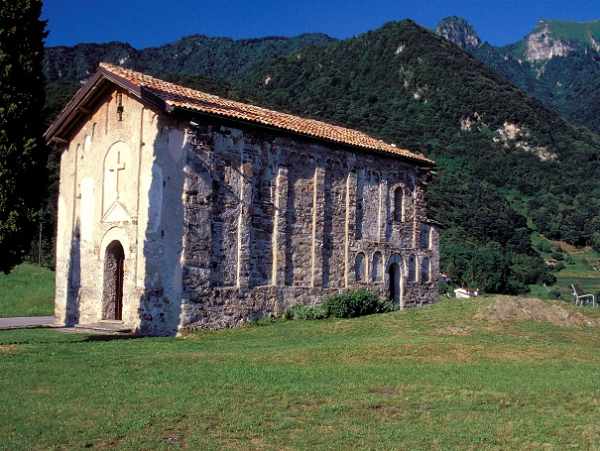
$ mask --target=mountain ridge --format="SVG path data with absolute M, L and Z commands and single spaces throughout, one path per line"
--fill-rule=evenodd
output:
M 593 222 L 600 211 L 598 184 L 593 181 L 600 175 L 600 136 L 574 127 L 533 97 L 527 95 L 470 54 L 411 21 L 390 22 L 379 29 L 323 47 L 313 47 L 254 68 L 238 85 L 242 97 L 276 109 L 346 124 L 407 148 L 421 151 L 438 162 L 439 174 L 428 190 L 434 218 L 448 225 L 442 240 L 443 269 L 455 279 L 473 286 L 485 286 L 488 291 L 518 291 L 524 289 L 524 284 L 549 280 L 531 245 L 526 217 L 514 210 L 515 199 L 537 230 L 555 239 L 562 239 L 578 244 L 590 244 L 600 237 L 600 221 Z M 482 269 L 476 281 L 469 279 L 468 262 L 478 261 Z
M 84 43 L 73 46 L 56 46 L 46 48 L 46 56 L 44 62 L 44 73 L 48 81 L 79 82 L 93 72 L 100 61 L 127 66 L 133 69 L 151 72 L 169 72 L 189 75 L 196 74 L 222 79 L 236 76 L 256 60 L 275 57 L 311 45 L 325 45 L 336 40 L 323 33 L 304 33 L 293 37 L 271 36 L 252 39 L 235 39 L 223 37 L 211 37 L 199 34 L 186 36 L 175 41 L 160 46 L 137 49 L 125 42 L 113 41 L 105 44 L 91 43 Z
M 214 67 L 201 66 L 198 72 L 192 73 L 194 58 L 183 59 L 191 73 L 186 74 L 179 63 L 162 64 L 162 58 L 168 53 L 147 54 L 146 69 L 152 74 L 199 89 L 213 73 L 224 74 L 225 80 L 213 81 L 213 90 L 222 90 L 228 97 L 352 127 L 411 150 L 421 151 L 438 162 L 439 174 L 429 189 L 431 205 L 436 218 L 449 226 L 443 233 L 442 252 L 444 269 L 458 282 L 496 292 L 522 292 L 532 283 L 552 283 L 552 277 L 532 246 L 528 221 L 548 237 L 580 245 L 600 245 L 600 189 L 595 181 L 600 177 L 600 137 L 585 129 L 574 127 L 546 104 L 521 90 L 500 71 L 491 69 L 493 64 L 503 64 L 529 80 L 530 73 L 513 57 L 506 60 L 500 51 L 485 43 L 473 49 L 463 49 L 409 20 L 386 23 L 383 27 L 348 39 L 311 45 L 302 40 L 271 50 L 260 47 L 260 52 L 247 54 L 245 46 L 204 48 L 218 64 Z M 231 68 L 228 50 L 232 51 L 236 66 Z M 169 49 L 191 48 L 174 44 Z
M 600 20 L 580 23 L 548 20 L 540 20 L 532 31 L 521 40 L 509 45 L 498 47 L 485 43 L 479 46 L 462 46 L 463 49 L 511 82 L 549 107 L 558 112 L 569 121 L 587 127 L 596 132 L 600 132 Z M 474 29 L 466 20 L 459 18 L 451 24 L 455 28 L 463 26 L 463 33 Z M 596 34 L 590 35 L 586 35 L 586 30 L 593 30 Z M 446 18 L 440 25 L 452 20 L 454 18 Z

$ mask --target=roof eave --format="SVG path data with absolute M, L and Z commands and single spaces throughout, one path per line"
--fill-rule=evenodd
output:
M 97 71 L 75 95 L 65 107 L 44 133 L 43 137 L 48 144 L 56 143 L 65 145 L 68 141 L 62 134 L 75 119 L 76 121 L 78 114 L 86 114 L 90 112 L 85 109 L 85 105 L 90 102 L 103 82 L 108 81 L 120 88 L 128 92 L 141 101 L 144 101 L 158 108 L 166 110 L 166 105 L 164 101 L 141 86 L 136 85 L 121 77 L 107 70 L 100 66 Z
M 425 157 L 421 158 L 417 156 L 413 157 L 383 150 L 369 147 L 360 146 L 312 135 L 310 134 L 284 128 L 266 125 L 256 121 L 246 120 L 239 118 L 200 111 L 193 108 L 188 108 L 177 105 L 170 105 L 165 102 L 164 111 L 171 113 L 175 113 L 178 111 L 212 117 L 222 118 L 233 122 L 245 124 L 276 131 L 288 133 L 293 135 L 300 136 L 318 141 L 322 141 L 363 151 L 371 152 L 408 161 L 414 164 L 420 165 L 428 169 L 435 167 L 436 163 L 432 160 L 430 160 Z
M 126 91 L 139 100 L 166 113 L 174 113 L 178 111 L 221 118 L 236 122 L 279 131 L 294 135 L 347 147 L 400 159 L 429 170 L 435 166 L 435 162 L 419 155 L 407 155 L 367 146 L 362 146 L 301 132 L 296 130 L 273 126 L 254 121 L 213 113 L 204 112 L 193 108 L 188 108 L 171 104 L 141 84 L 136 84 L 100 65 L 97 71 L 75 95 L 45 132 L 43 136 L 48 144 L 55 142 L 62 145 L 68 144 L 67 135 L 63 134 L 72 130 L 71 124 L 82 116 L 88 116 L 90 111 L 85 108 L 86 104 L 94 100 L 99 88 L 103 82 L 108 81 Z
M 59 136 L 65 125 L 74 119 L 79 109 L 91 95 L 98 85 L 102 78 L 100 73 L 96 72 L 87 82 L 84 86 L 79 89 L 71 100 L 67 104 L 43 134 L 43 137 L 48 144 L 56 141 L 61 142 L 66 141 L 60 136 Z

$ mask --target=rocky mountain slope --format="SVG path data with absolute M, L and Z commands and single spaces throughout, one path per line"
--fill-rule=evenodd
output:
M 258 66 L 239 83 L 242 95 L 280 109 L 342 123 L 370 132 L 398 145 L 420 150 L 438 161 L 440 172 L 429 191 L 435 216 L 450 227 L 444 233 L 444 268 L 459 277 L 468 277 L 467 262 L 477 261 L 487 274 L 504 274 L 504 280 L 479 281 L 490 290 L 508 291 L 537 277 L 523 274 L 524 268 L 535 268 L 524 214 L 541 231 L 553 238 L 580 244 L 591 244 L 594 239 L 600 239 L 600 222 L 596 218 L 599 212 L 600 138 L 592 133 L 574 128 L 557 114 L 526 94 L 456 46 L 410 21 L 389 23 L 381 29 L 319 48 L 308 48 L 267 65 Z
M 470 49 L 479 48 L 482 44 L 480 37 L 470 23 L 469 23 L 463 18 L 452 16 L 444 19 L 439 23 L 436 29 L 436 33 L 453 43 L 464 49 Z
M 443 20 L 437 27 L 436 32 L 464 49 L 489 67 L 517 85 L 526 92 L 560 113 L 575 124 L 584 125 L 600 133 L 600 21 L 582 23 L 542 20 L 537 25 L 534 30 L 521 40 L 505 47 L 495 47 L 481 41 L 474 28 L 463 19 L 454 17 Z

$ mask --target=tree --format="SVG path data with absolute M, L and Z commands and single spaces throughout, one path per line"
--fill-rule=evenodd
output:
M 42 0 L 0 0 L 0 270 L 7 273 L 17 264 L 21 262 L 26 251 L 29 247 L 35 226 L 36 215 L 45 186 L 45 165 L 47 153 L 41 137 L 43 128 L 42 112 L 45 98 L 42 65 L 46 22 L 40 20 Z

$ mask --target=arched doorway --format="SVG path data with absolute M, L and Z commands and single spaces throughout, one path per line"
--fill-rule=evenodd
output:
M 402 296 L 403 298 L 401 266 L 396 262 L 392 262 L 388 267 L 388 294 L 389 300 L 393 302 L 393 303 L 402 307 Z
M 107 247 L 105 252 L 104 267 L 103 298 L 103 305 L 102 319 L 109 320 L 122 320 L 123 300 L 124 262 L 125 257 L 123 247 L 119 241 L 112 241 Z

